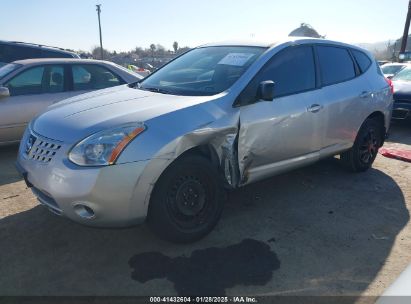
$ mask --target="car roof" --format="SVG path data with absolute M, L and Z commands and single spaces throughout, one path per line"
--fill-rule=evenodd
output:
M 40 44 L 25 42 L 16 41 L 12 41 L 0 40 L 0 44 L 15 45 L 31 48 L 37 48 L 49 50 L 63 53 L 68 54 L 77 54 L 72 50 L 70 50 L 58 47 L 44 45 Z
M 364 51 L 368 53 L 365 49 L 354 45 L 348 44 L 342 42 L 326 39 L 321 38 L 303 37 L 291 37 L 284 37 L 275 41 L 269 41 L 247 40 L 234 40 L 218 42 L 205 44 L 198 47 L 221 46 L 243 46 L 260 47 L 264 47 L 269 48 L 286 43 L 294 43 L 298 44 L 307 43 L 332 44 L 337 45 L 348 47 Z
M 84 64 L 99 63 L 114 65 L 112 62 L 105 61 L 101 60 L 89 59 L 67 58 L 38 58 L 34 59 L 27 59 L 14 61 L 13 63 L 23 65 L 47 64 L 50 63 L 58 64 L 67 63 L 80 63 Z

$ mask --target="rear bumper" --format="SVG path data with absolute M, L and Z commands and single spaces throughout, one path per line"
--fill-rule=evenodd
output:
M 393 106 L 392 117 L 393 120 L 411 120 L 411 103 L 406 103 L 394 102 Z

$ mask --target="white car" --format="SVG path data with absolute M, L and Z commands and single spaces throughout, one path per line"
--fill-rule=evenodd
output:
M 410 66 L 410 64 L 406 63 L 387 63 L 383 65 L 382 64 L 381 69 L 383 73 L 386 78 L 390 79 L 405 68 Z
M 0 145 L 8 144 L 19 141 L 29 121 L 37 115 L 44 111 L 49 105 L 71 97 L 91 91 L 139 81 L 142 77 L 118 65 L 104 61 L 77 59 L 27 59 L 7 64 L 0 68 Z

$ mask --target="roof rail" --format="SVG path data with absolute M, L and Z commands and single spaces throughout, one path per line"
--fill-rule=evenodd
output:
M 66 49 L 58 47 L 45 45 L 33 43 L 17 41 L 4 41 L 2 42 L 11 43 L 20 44 L 24 45 L 28 45 L 40 47 L 44 47 L 49 48 L 56 49 L 69 52 L 75 53 L 75 51 L 73 50 Z

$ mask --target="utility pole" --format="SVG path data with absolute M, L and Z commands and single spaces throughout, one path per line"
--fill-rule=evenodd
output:
M 396 58 L 396 52 L 397 46 L 397 42 L 395 42 L 394 45 L 392 53 L 391 61 L 394 62 L 395 62 Z
M 411 0 L 410 0 L 408 6 L 408 11 L 403 34 L 402 41 L 401 45 L 400 54 L 403 54 L 406 50 L 410 24 L 411 18 Z
M 102 39 L 101 22 L 100 18 L 101 10 L 101 4 L 97 4 L 99 5 L 96 5 L 96 9 L 98 16 L 99 29 L 100 41 L 100 48 L 101 56 L 101 60 L 103 60 L 103 48 Z M 411 2 L 411 0 L 410 0 L 410 4 Z

